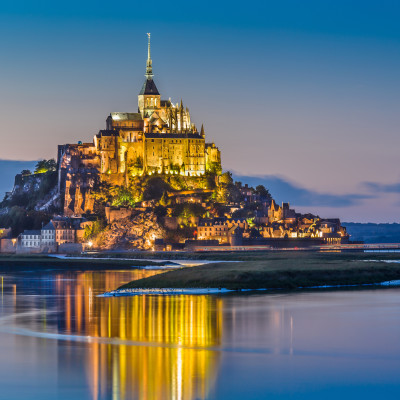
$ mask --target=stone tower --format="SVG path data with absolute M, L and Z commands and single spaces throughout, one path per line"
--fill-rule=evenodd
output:
M 152 113 L 160 108 L 160 94 L 153 80 L 152 62 L 151 57 L 151 52 L 150 33 L 147 33 L 148 37 L 148 56 L 146 64 L 146 72 L 145 76 L 146 78 L 141 90 L 138 96 L 138 105 L 139 111 L 143 118 L 150 117 Z

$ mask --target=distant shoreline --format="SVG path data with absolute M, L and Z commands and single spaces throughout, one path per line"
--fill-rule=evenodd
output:
M 69 269 L 73 270 L 80 269 L 101 270 L 110 269 L 134 269 L 135 267 L 156 266 L 161 266 L 171 264 L 171 261 L 151 260 L 124 259 L 112 258 L 97 259 L 95 258 L 62 258 L 45 255 L 20 255 L 0 255 L 0 271 L 8 270 L 16 270 L 28 267 L 40 270 L 46 268 L 50 268 Z

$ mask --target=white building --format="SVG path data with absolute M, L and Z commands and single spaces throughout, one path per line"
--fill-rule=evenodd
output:
M 57 242 L 56 241 L 56 230 L 52 221 L 51 221 L 41 229 L 41 246 L 43 250 L 51 251 L 55 251 Z
M 25 230 L 24 232 L 20 234 L 20 243 L 22 248 L 28 248 L 33 250 L 36 249 L 40 249 L 41 245 L 41 231 L 39 230 Z

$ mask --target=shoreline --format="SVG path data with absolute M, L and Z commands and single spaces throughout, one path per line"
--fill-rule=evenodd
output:
M 364 284 L 342 285 L 327 285 L 307 287 L 300 287 L 290 290 L 283 288 L 271 288 L 249 289 L 237 289 L 239 290 L 222 288 L 187 288 L 139 289 L 141 288 L 133 289 L 118 289 L 98 295 L 97 297 L 122 297 L 144 295 L 161 295 L 165 296 L 182 295 L 188 295 L 221 294 L 266 292 L 275 293 L 279 291 L 290 292 L 302 290 L 340 289 L 376 288 L 379 289 L 400 287 L 400 280 L 392 280 L 383 282 Z
M 40 255 L 0 255 L 0 271 L 9 270 L 17 270 L 28 267 L 39 270 L 49 268 L 69 269 L 73 270 L 80 269 L 99 270 L 112 269 L 131 269 L 149 267 L 157 267 L 159 268 L 169 266 L 171 270 L 172 264 L 171 260 L 164 260 L 166 261 L 156 260 L 130 259 L 106 258 L 102 259 L 92 258 L 55 257 L 51 255 Z M 182 266 L 177 264 L 175 268 L 181 268 Z
M 134 281 L 117 288 L 117 290 L 173 290 L 202 289 L 208 290 L 213 288 L 229 290 L 271 290 L 275 289 L 282 290 L 348 286 L 371 285 L 400 280 L 400 255 L 391 254 L 389 258 L 378 255 L 365 254 L 319 253 L 296 254 L 292 253 L 266 256 L 262 259 L 250 260 L 244 260 L 240 263 L 228 262 L 218 262 L 203 265 L 192 268 L 182 268 Z

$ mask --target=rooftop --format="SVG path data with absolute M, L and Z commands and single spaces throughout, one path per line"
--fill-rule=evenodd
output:
M 198 133 L 143 133 L 146 138 L 156 138 L 163 139 L 161 138 L 180 139 L 188 138 L 191 139 L 205 139 Z
M 118 112 L 112 112 L 110 115 L 113 121 L 125 120 L 132 121 L 142 120 L 142 117 L 140 113 L 119 112 Z
M 139 93 L 139 95 L 160 95 L 156 86 L 152 78 L 147 78 L 143 85 L 141 90 Z

